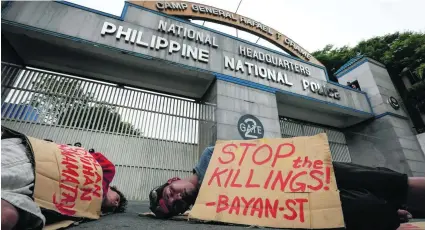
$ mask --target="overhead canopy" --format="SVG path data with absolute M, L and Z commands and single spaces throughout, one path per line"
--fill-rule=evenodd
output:
M 373 114 L 357 110 L 319 102 L 296 96 L 290 94 L 286 94 L 281 92 L 277 92 L 276 95 L 279 116 L 282 116 L 328 126 L 340 128 L 346 128 L 369 119 L 373 117 Z
M 158 62 L 147 58 L 140 58 L 121 52 L 66 39 L 13 26 L 2 24 L 2 30 L 3 38 L 7 40 L 25 64 L 29 66 L 80 76 L 89 77 L 93 79 L 151 90 L 193 98 L 200 98 L 213 81 L 214 75 L 176 66 L 171 63 Z M 7 60 L 7 54 L 2 53 L 2 61 Z

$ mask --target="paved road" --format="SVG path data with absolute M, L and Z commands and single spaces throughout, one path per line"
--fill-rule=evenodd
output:
M 124 229 L 128 230 L 137 229 L 149 229 L 172 230 L 178 230 L 182 229 L 189 230 L 222 230 L 235 230 L 242 229 L 246 230 L 250 228 L 243 226 L 236 226 L 216 224 L 207 224 L 195 223 L 186 221 L 166 220 L 160 220 L 147 217 L 141 217 L 137 215 L 140 213 L 149 211 L 147 202 L 129 202 L 128 209 L 126 213 L 118 214 L 111 215 L 103 217 L 99 220 L 91 222 L 81 224 L 77 226 L 69 228 L 72 230 L 84 229 L 103 230 L 113 230 Z
M 102 217 L 100 220 L 95 221 L 81 224 L 77 226 L 69 228 L 70 230 L 85 229 L 101 230 L 134 229 L 150 229 L 173 230 L 183 229 L 188 230 L 197 230 L 206 229 L 210 230 L 229 229 L 235 230 L 240 229 L 247 229 L 247 227 L 239 226 L 234 226 L 214 224 L 208 224 L 194 223 L 186 221 L 164 220 L 159 220 L 147 217 L 141 217 L 137 215 L 140 213 L 149 211 L 148 204 L 147 202 L 129 202 L 127 213 L 117 214 Z

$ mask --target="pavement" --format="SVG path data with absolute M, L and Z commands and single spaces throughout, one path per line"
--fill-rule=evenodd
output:
M 111 230 L 124 229 L 128 230 L 135 229 L 149 229 L 172 230 L 184 229 L 187 230 L 198 230 L 205 229 L 209 230 L 230 229 L 242 229 L 247 230 L 247 226 L 236 226 L 220 224 L 213 224 L 197 223 L 180 220 L 162 220 L 144 216 L 142 217 L 138 215 L 139 213 L 150 212 L 148 202 L 143 202 L 129 201 L 127 211 L 124 213 L 109 215 L 103 217 L 98 220 L 79 224 L 78 226 L 70 227 L 70 230 L 84 229 L 103 230 Z
M 177 230 L 181 229 L 190 230 L 215 230 L 228 229 L 235 230 L 242 229 L 246 230 L 250 228 L 246 226 L 239 226 L 224 224 L 214 224 L 198 223 L 190 221 L 178 220 L 162 220 L 144 216 L 142 217 L 137 214 L 149 211 L 148 202 L 144 201 L 130 201 L 128 205 L 127 212 L 125 213 L 116 214 L 105 216 L 96 221 L 82 223 L 77 226 L 70 227 L 71 230 L 85 229 L 102 230 L 111 230 L 124 229 L 128 230 L 137 229 L 149 229 L 172 230 Z M 420 220 L 417 219 L 410 222 L 425 221 L 424 219 Z

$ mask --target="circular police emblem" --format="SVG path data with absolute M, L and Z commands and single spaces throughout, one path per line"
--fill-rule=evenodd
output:
M 262 124 L 259 119 L 252 115 L 247 114 L 240 117 L 240 118 L 238 122 L 238 130 L 242 138 L 246 140 L 263 138 L 264 136 L 264 128 Z
M 396 110 L 397 110 L 401 107 L 400 106 L 397 99 L 391 96 L 391 97 L 388 98 L 387 102 Z

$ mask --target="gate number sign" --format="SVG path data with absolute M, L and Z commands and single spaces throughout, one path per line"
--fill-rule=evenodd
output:
M 249 114 L 246 114 L 241 117 L 238 122 L 238 130 L 242 138 L 246 140 L 263 138 L 264 136 L 264 128 L 260 120 L 254 116 Z
M 400 106 L 397 99 L 391 96 L 390 96 L 387 101 L 388 101 L 389 104 L 396 110 L 397 110 L 401 107 Z

